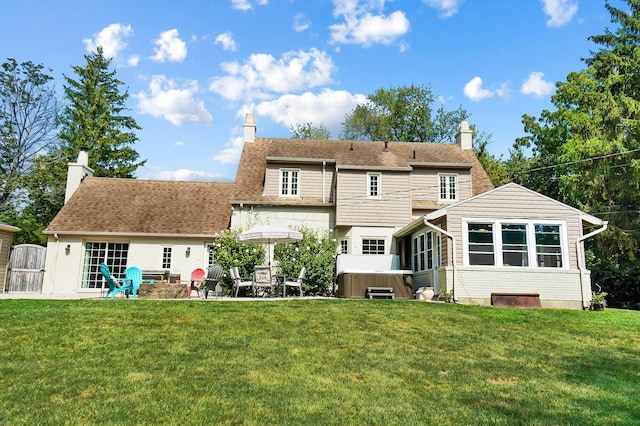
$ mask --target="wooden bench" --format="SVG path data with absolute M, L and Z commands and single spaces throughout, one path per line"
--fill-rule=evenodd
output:
M 152 280 L 160 282 L 167 281 L 168 283 L 170 272 L 169 270 L 142 270 L 142 274 L 143 280 Z
M 541 306 L 539 295 L 538 293 L 491 293 L 491 305 L 495 306 L 508 307 L 540 308 Z
M 367 287 L 365 298 L 372 299 L 395 299 L 395 294 L 393 288 L 389 287 Z

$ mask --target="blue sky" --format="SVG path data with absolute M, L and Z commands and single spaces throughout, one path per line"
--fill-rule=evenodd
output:
M 597 47 L 586 39 L 614 26 L 602 0 L 299 0 L 131 1 L 30 0 L 4 2 L 0 19 L 0 60 L 31 61 L 52 69 L 57 93 L 62 96 L 63 74 L 75 79 L 71 66 L 87 64 L 83 56 L 100 44 L 129 92 L 128 109 L 142 128 L 136 148 L 147 164 L 137 172 L 144 179 L 234 180 L 242 145 L 242 126 L 245 112 L 255 113 L 259 137 L 289 137 L 291 123 L 324 123 L 338 139 L 344 116 L 376 89 L 413 84 L 430 86 L 439 101 L 433 106 L 453 110 L 462 105 L 471 115 L 469 122 L 494 136 L 489 152 L 506 156 L 516 137 L 523 136 L 522 114 L 538 115 L 549 107 L 555 81 L 564 81 L 568 73 L 585 68 L 581 60 Z M 612 5 L 622 7 L 621 1 L 613 0 Z

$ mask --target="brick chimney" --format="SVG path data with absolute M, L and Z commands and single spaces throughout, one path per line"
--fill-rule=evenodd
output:
M 65 204 L 81 184 L 82 180 L 87 176 L 93 176 L 93 170 L 88 165 L 88 148 L 80 148 L 76 163 L 68 163 L 68 172 L 65 196 Z
M 245 119 L 244 126 L 244 142 L 248 142 L 253 143 L 256 137 L 256 129 L 255 118 L 254 114 L 246 114 Z
M 471 150 L 472 148 L 472 132 L 469 127 L 468 121 L 461 121 L 458 127 L 458 132 L 456 136 L 456 142 L 462 149 Z

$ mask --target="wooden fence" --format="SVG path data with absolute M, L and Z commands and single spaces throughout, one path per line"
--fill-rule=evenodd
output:
M 41 293 L 44 275 L 46 248 L 41 246 L 29 244 L 18 245 L 13 247 L 10 255 L 7 278 L 5 289 L 6 292 L 34 292 Z

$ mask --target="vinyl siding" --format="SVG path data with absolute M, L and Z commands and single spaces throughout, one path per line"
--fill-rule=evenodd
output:
M 307 198 L 321 199 L 323 195 L 323 169 L 322 165 L 293 164 L 289 165 L 281 163 L 275 163 L 271 164 L 267 164 L 265 179 L 264 195 L 268 197 L 280 197 L 280 169 L 299 170 L 298 182 L 299 184 L 300 197 Z M 334 170 L 334 166 L 326 166 L 324 176 L 324 189 L 325 201 L 329 202 Z
M 566 223 L 566 231 L 568 239 L 567 244 L 569 255 L 568 265 L 570 269 L 577 269 L 576 239 L 582 236 L 582 223 L 578 212 L 570 207 L 548 199 L 538 194 L 521 189 L 516 186 L 501 189 L 461 204 L 449 208 L 447 216 L 447 230 L 456 236 L 456 265 L 463 265 L 462 229 L 463 219 L 474 218 L 503 219 L 544 220 L 561 222 Z M 531 271 L 532 267 L 526 270 Z
M 337 177 L 336 225 L 383 226 L 403 226 L 411 221 L 411 205 L 410 198 L 405 191 L 409 188 L 410 176 L 408 172 L 381 172 L 381 189 L 382 193 L 380 199 L 373 199 L 367 198 L 367 190 L 368 186 L 366 170 L 340 170 Z
M 470 170 L 464 170 L 444 169 L 440 170 L 420 168 L 414 168 L 411 175 L 411 195 L 413 200 L 418 201 L 437 201 L 439 198 L 439 174 L 457 174 L 457 200 L 463 200 L 472 197 L 472 186 Z
M 2 289 L 4 289 L 6 276 L 6 271 L 9 260 L 10 250 L 12 241 L 12 237 L 13 233 L 5 231 L 0 231 L 0 284 L 2 285 Z
M 583 296 L 590 301 L 590 294 L 583 294 L 579 271 L 562 269 L 531 269 L 509 268 L 491 269 L 471 267 L 459 267 L 456 272 L 455 295 L 457 299 L 465 303 L 470 303 L 487 305 L 491 303 L 491 293 L 497 292 L 518 293 L 539 293 L 542 307 L 566 307 L 581 308 Z M 590 281 L 587 275 L 586 281 Z

